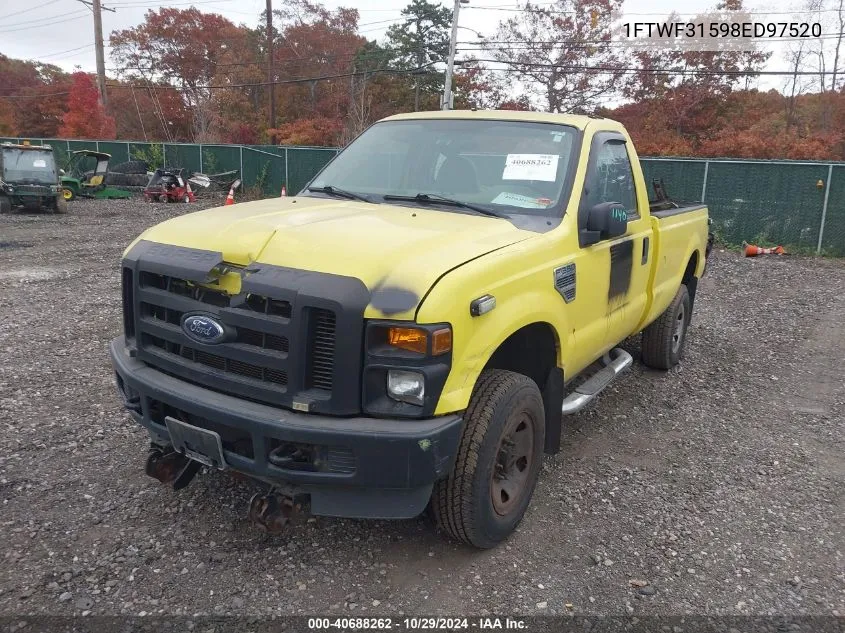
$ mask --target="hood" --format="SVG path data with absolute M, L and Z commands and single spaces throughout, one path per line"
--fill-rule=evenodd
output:
M 457 266 L 490 252 L 531 237 L 534 233 L 517 228 L 508 220 L 441 210 L 306 197 L 277 198 L 226 206 L 181 216 L 153 227 L 137 239 L 220 252 L 226 262 L 242 265 L 256 262 L 359 278 L 374 296 L 366 316 L 388 316 L 401 319 L 412 318 L 419 302 L 440 276 Z

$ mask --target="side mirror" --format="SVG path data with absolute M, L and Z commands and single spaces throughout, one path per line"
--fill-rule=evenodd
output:
M 590 209 L 588 213 L 586 229 L 581 231 L 581 240 L 582 246 L 596 243 L 602 240 L 622 236 L 627 232 L 627 212 L 621 203 L 615 202 L 603 202 L 597 204 Z
M 65 170 L 61 169 L 59 169 L 58 172 L 60 176 L 64 176 L 65 174 Z

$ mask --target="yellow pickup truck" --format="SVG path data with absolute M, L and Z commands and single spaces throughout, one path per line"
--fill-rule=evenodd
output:
M 603 118 L 526 112 L 448 111 L 397 115 L 374 124 L 341 152 L 296 196 L 251 202 L 188 214 L 151 227 L 128 246 L 122 262 L 123 334 L 109 346 L 119 392 L 131 416 L 151 433 L 146 473 L 178 489 L 186 485 L 201 466 L 243 473 L 269 485 L 250 502 L 249 516 L 266 530 L 280 530 L 299 503 L 319 515 L 368 518 L 411 518 L 429 510 L 445 533 L 482 549 L 504 540 L 522 519 L 534 491 L 544 454 L 559 452 L 562 420 L 586 406 L 633 361 L 617 344 L 640 331 L 643 364 L 667 370 L 679 362 L 709 247 L 706 207 L 649 198 L 637 154 L 622 124 Z

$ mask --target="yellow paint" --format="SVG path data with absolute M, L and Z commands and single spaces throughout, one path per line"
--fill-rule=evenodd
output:
M 605 119 L 543 113 L 449 111 L 403 114 L 389 119 L 442 118 L 530 121 L 566 124 L 584 131 L 573 191 L 563 222 L 545 234 L 522 230 L 505 220 L 429 209 L 307 197 L 275 198 L 197 212 L 168 221 L 146 231 L 138 239 L 222 252 L 226 262 L 241 265 L 257 262 L 357 277 L 370 289 L 387 285 L 409 290 L 424 300 L 416 307 L 389 318 L 427 323 L 449 322 L 453 329 L 453 365 L 436 410 L 437 415 L 465 409 L 477 378 L 493 352 L 508 336 L 525 326 L 539 322 L 548 324 L 556 335 L 558 363 L 568 380 L 628 336 L 637 332 L 659 316 L 672 300 L 691 256 L 698 252 L 697 277 L 703 272 L 707 232 L 706 209 L 660 219 L 649 215 L 647 190 L 633 144 L 621 124 Z M 580 249 L 577 234 L 577 214 L 593 135 L 600 131 L 618 131 L 625 136 L 634 171 L 640 217 L 629 222 L 627 235 L 612 241 L 634 240 L 631 281 L 627 294 L 612 306 L 608 302 L 610 270 L 610 240 Z M 573 261 L 577 266 L 576 300 L 567 305 L 554 287 L 553 269 Z M 469 302 L 487 293 L 496 297 L 496 309 L 479 317 L 470 316 Z M 238 292 L 237 275 L 226 275 L 220 282 L 229 291 Z M 643 237 L 651 239 L 647 264 L 641 264 Z M 370 306 L 364 316 L 375 320 L 387 316 Z

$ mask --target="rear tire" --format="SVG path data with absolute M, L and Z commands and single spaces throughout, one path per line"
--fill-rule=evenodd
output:
M 541 395 L 536 383 L 524 375 L 502 370 L 487 370 L 481 375 L 465 414 L 463 431 L 453 469 L 448 478 L 435 483 L 431 501 L 432 512 L 439 527 L 456 539 L 483 549 L 490 548 L 505 540 L 522 520 L 534 491 L 542 463 L 545 431 L 544 409 Z
M 643 331 L 641 344 L 642 360 L 645 365 L 652 368 L 667 370 L 677 365 L 683 355 L 683 350 L 691 314 L 691 305 L 687 286 L 682 284 L 672 302 L 660 317 Z

